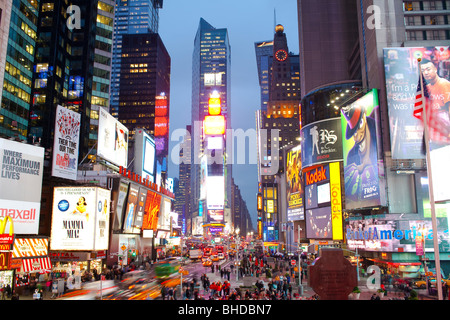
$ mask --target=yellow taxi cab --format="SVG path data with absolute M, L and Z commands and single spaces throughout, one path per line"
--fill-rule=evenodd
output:
M 219 261 L 219 256 L 218 255 L 214 255 L 211 257 L 212 261 L 216 262 Z
M 424 279 L 422 279 L 414 282 L 415 286 L 421 289 L 425 289 L 426 287 L 426 280 Z M 431 285 L 431 287 L 436 287 L 436 278 L 433 277 L 432 279 L 431 277 L 429 278 Z M 444 283 L 444 282 L 448 284 L 446 285 L 450 287 L 450 279 L 441 278 L 441 282 Z
M 202 261 L 202 265 L 205 267 L 209 267 L 211 266 L 213 262 L 209 259 L 205 259 L 207 260 Z

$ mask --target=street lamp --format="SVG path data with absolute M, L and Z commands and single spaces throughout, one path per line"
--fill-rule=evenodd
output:
M 240 234 L 240 230 L 238 227 L 235 231 L 236 235 L 237 249 L 237 258 L 235 262 L 236 264 L 236 281 L 238 281 L 239 262 L 240 244 L 240 237 L 239 232 Z

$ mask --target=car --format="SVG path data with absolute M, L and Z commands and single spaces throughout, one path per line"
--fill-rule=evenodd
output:
M 425 289 L 426 287 L 426 281 L 425 279 L 421 279 L 421 280 L 416 281 L 415 280 L 414 285 L 420 289 Z M 429 280 L 431 284 L 431 287 L 436 287 L 436 278 L 432 277 L 430 277 Z M 447 286 L 450 286 L 450 279 L 441 278 L 441 282 L 444 283 L 444 282 L 447 283 Z
M 218 253 L 218 257 L 220 261 L 221 260 L 225 259 L 225 257 L 224 253 Z
M 202 265 L 205 267 L 209 267 L 214 263 L 210 260 L 212 259 L 208 259 L 204 261 L 203 260 Z
M 219 261 L 219 257 L 216 253 L 216 255 L 212 255 L 211 258 L 211 260 L 215 262 Z

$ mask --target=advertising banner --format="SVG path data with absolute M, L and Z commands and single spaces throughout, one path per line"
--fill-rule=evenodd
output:
M 346 228 L 346 237 L 348 245 L 350 249 L 363 249 L 367 251 L 404 252 L 409 252 L 418 254 L 422 252 L 434 252 L 433 232 L 431 219 L 402 221 L 385 218 L 368 218 L 363 220 L 351 219 Z M 447 218 L 437 218 L 437 222 L 438 244 L 440 252 L 450 252 L 450 236 L 447 222 Z
M 121 181 L 119 185 L 119 187 L 116 206 L 115 214 L 115 218 L 113 221 L 113 230 L 121 230 L 122 228 L 123 221 L 123 217 L 125 202 L 128 193 L 129 183 Z
M 97 155 L 119 166 L 127 167 L 128 155 L 128 140 L 129 132 L 127 128 L 102 108 L 99 108 L 98 140 L 97 149 Z
M 312 123 L 301 128 L 301 133 L 302 141 L 301 166 L 303 168 L 322 163 L 334 161 L 343 161 L 342 144 L 342 136 L 341 132 L 340 117 L 336 118 L 328 119 Z
M 145 208 L 147 192 L 147 188 L 140 187 L 139 189 L 138 198 L 133 226 L 137 228 L 141 228 L 143 223 L 144 212 Z
M 15 234 L 38 234 L 40 213 L 42 184 L 44 165 L 44 148 L 0 138 L 0 219 L 9 216 L 13 219 L 14 228 Z
M 129 189 L 127 200 L 127 205 L 126 207 L 124 220 L 123 231 L 125 233 L 133 233 L 134 229 L 133 223 L 134 221 L 134 216 L 136 211 L 136 207 L 138 202 L 139 188 L 136 184 L 130 184 Z
M 53 151 L 52 172 L 52 176 L 73 180 L 77 180 L 78 156 L 78 150 L 81 115 L 75 112 L 58 105 L 56 111 Z
M 207 209 L 224 209 L 224 197 L 225 191 L 224 180 L 224 176 L 207 176 L 206 179 L 206 183 L 207 189 L 206 187 L 207 205 Z
M 445 118 L 443 126 L 450 130 L 449 114 L 450 94 L 450 47 L 437 46 L 435 47 L 411 47 L 387 48 L 383 50 L 384 56 L 387 102 L 388 106 L 392 159 L 420 159 L 426 157 L 422 152 L 423 125 L 420 120 L 413 116 L 416 94 L 419 81 L 418 58 L 422 58 L 422 70 L 433 112 L 440 112 Z
M 135 143 L 134 146 L 134 171 L 138 174 L 144 179 L 146 179 L 154 183 L 155 181 L 156 157 L 156 147 L 154 138 L 149 135 L 142 129 L 136 129 L 136 132 L 134 136 Z
M 321 208 L 311 209 L 306 210 L 306 227 L 307 237 L 311 239 L 332 239 L 332 232 L 331 211 L 331 207 L 325 207 Z
M 305 206 L 306 212 L 305 217 L 307 230 L 307 237 L 314 239 L 332 239 L 333 235 L 332 236 L 331 203 L 330 180 L 330 165 L 326 164 L 312 167 L 308 171 L 304 173 L 305 189 Z
M 55 187 L 53 203 L 50 246 L 51 250 L 72 250 L 76 251 L 87 250 L 104 250 L 108 249 L 109 229 L 110 205 L 110 191 L 108 190 L 96 187 Z
M 210 221 L 223 221 L 224 219 L 224 209 L 219 209 L 215 210 L 208 210 L 208 214 L 210 218 Z
M 382 204 L 381 198 L 380 183 L 378 167 L 378 146 L 377 123 L 379 118 L 378 113 L 379 106 L 378 101 L 377 91 L 374 89 L 362 97 L 351 104 L 341 109 L 341 120 L 343 136 L 344 170 L 345 200 L 345 209 L 352 209 L 377 206 Z
M 13 249 L 12 258 L 26 258 L 43 256 L 47 256 L 49 252 L 48 251 L 48 238 L 16 238 L 14 242 Z
M 142 229 L 147 230 L 152 230 L 156 232 L 161 203 L 161 196 L 157 193 L 147 190 L 145 209 L 144 208 L 145 213 L 144 215 Z
M 333 240 L 343 240 L 343 232 L 342 209 L 341 190 L 340 167 L 340 162 L 329 163 L 330 171 L 330 186 L 331 202 L 331 206 L 332 228 Z
M 287 188 L 286 192 L 287 196 L 287 221 L 303 220 L 304 216 L 303 197 L 304 195 L 301 176 L 302 176 L 301 165 L 301 150 L 300 146 L 292 149 L 287 152 L 286 159 L 286 176 Z

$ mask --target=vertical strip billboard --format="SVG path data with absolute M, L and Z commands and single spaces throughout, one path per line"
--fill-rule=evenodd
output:
M 116 208 L 115 213 L 115 217 L 113 221 L 113 230 L 122 230 L 123 218 L 124 207 L 126 204 L 125 202 L 127 197 L 129 185 L 129 183 L 120 181 L 122 182 L 119 183 L 119 188 L 118 192 Z
M 102 108 L 99 108 L 98 140 L 97 143 L 97 155 L 119 166 L 127 167 L 128 155 L 128 140 L 129 132 L 127 128 Z
M 286 157 L 287 202 L 287 221 L 304 220 L 303 193 L 303 189 L 301 175 L 302 177 L 301 164 L 301 147 L 299 146 L 288 151 Z
M 0 180 L 0 218 L 11 217 L 14 224 L 14 230 L 16 234 L 38 234 L 40 213 L 42 184 L 44 165 L 44 148 L 4 139 L 0 138 L 0 167 L 1 171 Z
M 343 231 L 342 208 L 341 191 L 341 187 L 340 162 L 329 163 L 330 173 L 330 184 L 331 206 L 331 212 L 332 228 L 333 240 L 343 240 Z
M 449 118 L 450 96 L 450 47 L 436 46 L 437 47 L 384 48 L 384 58 L 387 102 L 388 106 L 392 159 L 420 159 L 425 157 L 421 151 L 422 147 L 423 127 L 421 121 L 413 116 L 416 94 L 419 81 L 418 58 L 422 58 L 422 70 L 424 78 L 430 97 L 432 110 L 440 112 L 445 119 L 443 126 L 450 130 Z
M 133 233 L 134 229 L 133 222 L 134 224 L 134 218 L 136 210 L 136 207 L 138 203 L 139 188 L 138 186 L 134 184 L 130 184 L 129 189 L 127 200 L 127 204 L 125 214 L 123 226 L 123 232 L 126 233 Z
M 110 204 L 110 191 L 96 187 L 54 187 L 53 207 L 51 229 L 51 244 L 50 246 L 52 250 L 108 250 L 109 230 Z
M 345 200 L 345 209 L 352 209 L 377 206 L 382 205 L 381 196 L 380 183 L 378 167 L 378 145 L 377 122 L 379 118 L 378 113 L 379 109 L 378 98 L 376 88 L 349 105 L 341 108 L 341 120 L 343 136 L 344 170 Z
M 54 136 L 52 170 L 52 176 L 73 180 L 77 180 L 78 155 L 79 147 L 78 149 L 79 140 L 81 115 L 75 112 L 58 105 L 56 111 Z

